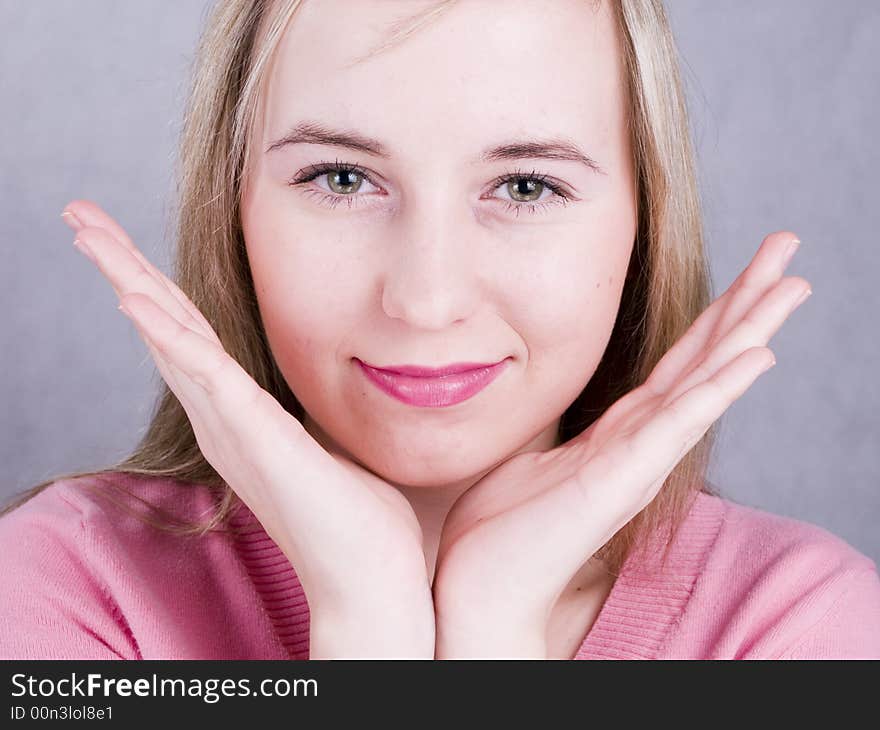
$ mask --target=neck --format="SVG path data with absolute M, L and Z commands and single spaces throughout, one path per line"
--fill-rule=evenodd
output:
M 475 483 L 478 479 L 470 479 L 461 484 L 432 487 L 414 487 L 403 485 L 394 485 L 408 500 L 418 520 L 422 530 L 424 550 L 429 580 L 432 586 L 443 525 L 450 510 L 457 499 Z

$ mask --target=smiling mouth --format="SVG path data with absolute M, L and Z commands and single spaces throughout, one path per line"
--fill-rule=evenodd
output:
M 370 382 L 386 394 L 408 405 L 419 407 L 446 407 L 468 400 L 484 389 L 504 371 L 510 358 L 491 364 L 458 363 L 441 368 L 427 368 L 420 366 L 392 366 L 406 371 L 402 372 L 370 366 L 355 357 L 360 368 Z
M 418 365 L 400 365 L 378 366 L 360 361 L 365 365 L 375 370 L 401 375 L 416 377 L 439 377 L 492 367 L 498 364 L 502 361 L 496 361 L 483 363 L 471 362 L 460 362 L 438 367 L 434 367 Z

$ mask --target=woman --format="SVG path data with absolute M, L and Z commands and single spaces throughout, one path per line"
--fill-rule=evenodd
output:
M 68 475 L 39 486 L 0 522 L 4 572 L 16 577 L 1 606 L 3 657 L 137 658 L 526 657 L 763 658 L 880 655 L 880 582 L 873 561 L 822 529 L 739 506 L 712 494 L 705 478 L 715 420 L 775 361 L 766 343 L 810 292 L 809 281 L 783 273 L 799 242 L 790 231 L 768 235 L 746 270 L 711 306 L 687 123 L 672 41 L 661 3 L 650 1 L 536 3 L 446 2 L 317 2 L 230 0 L 218 4 L 203 39 L 181 150 L 181 194 L 177 286 L 148 263 L 118 223 L 89 201 L 72 201 L 64 211 L 78 244 L 112 284 L 168 385 L 137 453 L 100 473 Z

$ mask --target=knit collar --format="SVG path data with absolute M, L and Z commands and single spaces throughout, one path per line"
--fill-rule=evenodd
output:
M 261 600 L 264 609 L 274 628 L 276 637 L 290 658 L 304 660 L 309 658 L 309 609 L 304 591 L 298 577 L 286 556 L 277 545 L 267 534 L 261 524 L 245 504 L 241 502 L 240 509 L 230 518 L 230 525 L 242 531 L 234 539 L 236 549 Z
M 698 492 L 674 539 L 665 563 L 661 567 L 660 558 L 667 541 L 656 534 L 650 537 L 647 561 L 637 562 L 635 553 L 628 556 L 592 627 L 573 659 L 655 659 L 674 626 L 678 623 L 720 530 L 724 515 L 724 501 L 714 495 Z
M 659 556 L 666 543 L 653 535 L 649 554 L 658 558 L 638 564 L 630 554 L 593 624 L 573 659 L 654 659 L 670 631 L 678 621 L 720 529 L 724 510 L 723 501 L 717 497 L 699 492 L 678 532 L 664 566 L 660 567 Z M 231 519 L 231 524 L 242 532 L 235 539 L 236 548 L 274 628 L 277 639 L 290 658 L 302 660 L 309 658 L 309 609 L 301 583 L 287 558 L 244 503 Z

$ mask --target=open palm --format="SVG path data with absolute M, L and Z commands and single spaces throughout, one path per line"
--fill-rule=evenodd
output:
M 313 630 L 321 633 L 312 650 L 336 641 L 349 657 L 364 652 L 376 657 L 386 648 L 397 657 L 425 647 L 433 653 L 433 609 L 420 525 L 408 501 L 398 490 L 344 456 L 326 450 L 228 354 L 211 326 L 186 295 L 143 256 L 119 224 L 92 202 L 79 200 L 67 205 L 80 249 L 95 263 L 114 288 L 122 306 L 141 334 L 162 376 L 186 412 L 202 454 L 254 514 L 293 565 L 308 597 Z M 390 634 L 385 644 L 370 643 L 387 628 Z M 347 645 L 340 624 L 346 620 L 352 629 Z
M 670 473 L 712 425 L 775 360 L 766 344 L 810 290 L 809 282 L 799 277 L 782 277 L 793 233 L 781 232 L 767 236 L 752 262 L 730 287 L 693 324 L 682 338 L 666 353 L 643 384 L 614 403 L 595 423 L 569 442 L 546 452 L 521 453 L 507 460 L 464 493 L 450 510 L 441 536 L 434 587 L 437 630 L 450 638 L 444 649 L 461 656 L 479 649 L 485 639 L 487 654 L 506 654 L 503 637 L 510 637 L 511 647 L 529 635 L 540 650 L 553 604 L 582 565 L 655 497 Z

